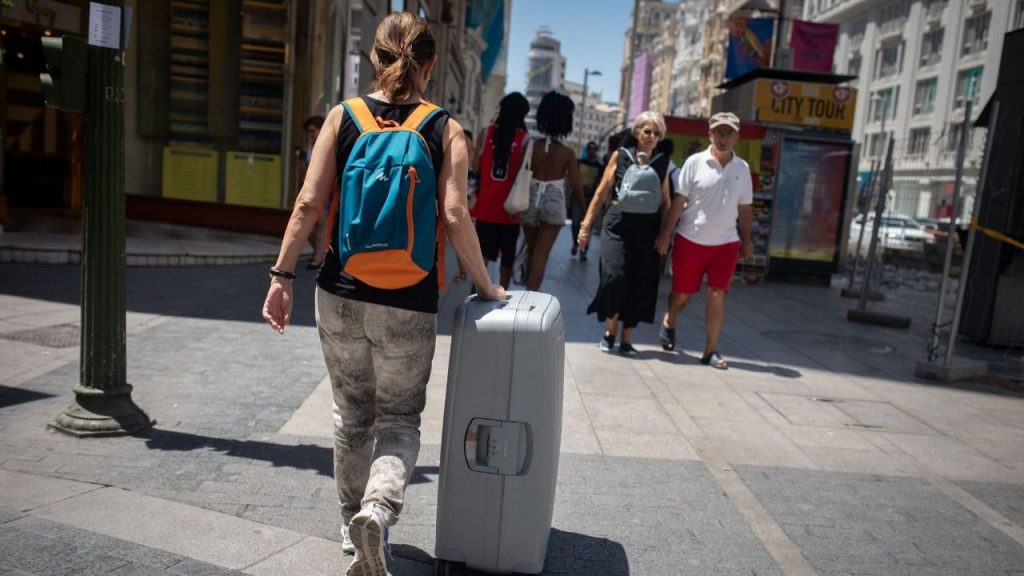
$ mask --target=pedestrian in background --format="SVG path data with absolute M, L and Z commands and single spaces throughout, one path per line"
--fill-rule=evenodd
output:
M 752 220 L 752 180 L 748 164 L 733 152 L 739 139 L 740 121 L 735 114 L 724 112 L 713 115 L 709 120 L 710 147 L 689 157 L 679 172 L 675 194 L 658 238 L 658 249 L 661 254 L 667 253 L 675 229 L 672 260 L 673 280 L 668 306 L 658 335 L 664 350 L 674 350 L 676 343 L 676 317 L 686 306 L 692 294 L 699 292 L 703 278 L 706 274 L 708 290 L 705 321 L 706 341 L 701 360 L 703 364 L 722 369 L 729 367 L 716 348 L 724 319 L 726 295 L 730 287 L 738 257 L 748 258 L 752 256 L 751 232 Z
M 572 238 L 573 244 L 570 255 L 575 256 L 579 255 L 579 260 L 583 262 L 587 261 L 587 249 L 580 250 L 578 236 L 583 216 L 593 198 L 604 167 L 600 160 L 597 142 L 589 141 L 584 148 L 579 163 L 579 168 L 583 198 L 583 204 L 571 202 L 570 210 L 572 222 Z M 596 221 L 594 226 L 601 226 Z
M 655 248 L 663 212 L 669 204 L 668 156 L 654 152 L 665 131 L 664 117 L 659 113 L 647 110 L 637 117 L 632 128 L 633 140 L 624 139 L 625 145 L 612 154 L 580 229 L 579 240 L 581 248 L 586 248 L 589 243 L 592 224 L 610 198 L 610 203 L 605 214 L 601 237 L 598 290 L 586 312 L 597 314 L 598 320 L 605 323 L 605 330 L 599 345 L 604 352 L 613 352 L 620 322 L 622 326 L 619 352 L 630 357 L 638 353 L 631 343 L 632 332 L 639 322 L 654 323 L 659 277 L 659 255 Z
M 403 507 L 405 491 L 415 465 L 420 445 L 420 419 L 435 346 L 439 283 L 438 265 L 411 287 L 395 289 L 376 288 L 342 270 L 336 234 L 317 280 L 315 315 L 333 391 L 334 409 L 334 470 L 342 516 L 342 550 L 356 554 L 346 573 L 350 576 L 387 576 L 387 528 L 397 522 Z M 342 105 L 332 109 L 314 149 L 310 168 L 286 230 L 263 310 L 263 318 L 281 334 L 291 317 L 293 271 L 301 249 L 357 142 L 364 122 L 405 122 L 413 113 L 429 119 L 419 126 L 436 176 L 437 203 L 447 234 L 484 299 L 504 299 L 504 290 L 490 282 L 465 200 L 469 162 L 462 127 L 445 112 L 424 112 L 424 93 L 436 60 L 436 43 L 427 23 L 408 12 L 392 12 L 385 17 L 376 30 L 371 60 L 377 76 L 376 92 L 351 102 L 359 124 Z M 342 226 L 340 209 L 332 225 Z M 361 159 L 372 160 L 372 151 Z
M 506 290 L 510 286 L 515 259 L 520 226 L 520 216 L 505 211 L 504 204 L 523 162 L 523 155 L 529 135 L 525 125 L 525 118 L 529 111 L 529 102 L 521 93 L 511 92 L 501 99 L 496 119 L 481 132 L 479 151 L 474 163 L 480 175 L 480 181 L 476 204 L 472 210 L 483 256 L 489 261 L 499 260 L 499 282 Z
M 574 104 L 568 96 L 552 91 L 544 95 L 537 109 L 537 130 L 546 137 L 534 145 L 532 159 L 533 178 L 530 188 L 530 206 L 522 216 L 528 262 L 526 284 L 527 290 L 538 291 L 542 283 L 551 249 L 567 218 L 566 207 L 567 201 L 566 190 L 567 184 L 577 203 L 583 203 L 577 162 L 574 151 L 560 141 L 572 131 Z

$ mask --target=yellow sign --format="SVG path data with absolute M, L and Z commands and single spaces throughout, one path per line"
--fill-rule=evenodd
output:
M 213 150 L 197 148 L 166 146 L 163 151 L 162 196 L 169 198 L 213 202 L 217 202 L 217 184 L 219 161 L 218 153 Z
M 242 152 L 228 152 L 226 166 L 226 186 L 225 203 L 232 204 L 276 208 L 281 208 L 281 157 L 276 155 Z
M 757 79 L 756 84 L 756 101 L 758 121 L 766 123 L 777 123 L 846 130 L 852 129 L 857 94 L 855 89 L 843 86 L 815 83 L 766 79 Z

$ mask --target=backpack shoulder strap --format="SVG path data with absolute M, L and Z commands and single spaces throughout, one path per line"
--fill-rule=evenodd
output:
M 630 152 L 628 148 L 623 147 L 618 150 L 623 153 L 624 153 L 625 156 L 631 163 L 636 164 L 636 161 L 634 157 Z
M 647 163 L 648 166 L 653 165 L 653 163 L 660 159 L 663 155 L 663 154 L 659 152 L 649 159 Z
M 343 101 L 342 105 L 352 119 L 360 133 L 362 133 L 381 130 L 379 125 L 363 99 L 360 97 L 356 97 Z
M 443 110 L 436 105 L 428 102 L 422 102 L 413 111 L 402 124 L 400 128 L 416 130 L 419 133 L 434 116 Z

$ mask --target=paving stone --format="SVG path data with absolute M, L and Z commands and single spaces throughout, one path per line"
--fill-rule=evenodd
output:
M 1024 487 L 1019 485 L 979 482 L 959 482 L 960 486 L 1004 516 L 1019 526 L 1024 526 Z
M 953 501 L 922 479 L 834 473 L 766 467 L 741 466 L 736 469 L 750 489 L 817 570 L 824 574 L 862 573 L 971 575 L 976 574 L 1003 574 L 1024 564 L 1024 548 Z

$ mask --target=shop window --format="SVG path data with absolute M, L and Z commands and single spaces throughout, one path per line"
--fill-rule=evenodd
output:
M 991 14 L 989 11 L 982 14 L 970 17 L 965 22 L 964 27 L 963 40 L 961 50 L 961 56 L 965 56 L 982 53 L 987 49 L 988 32 Z
M 913 113 L 915 115 L 927 114 L 934 111 L 936 91 L 937 89 L 937 77 L 924 80 L 918 81 L 916 85 Z
M 172 0 L 171 5 L 170 46 L 170 81 L 168 139 L 173 144 L 198 145 L 209 145 L 207 104 L 209 85 L 209 0 Z
M 911 130 L 907 152 L 908 156 L 923 156 L 927 154 L 929 145 L 930 133 L 930 128 L 917 128 Z
M 937 64 L 941 59 L 941 54 L 944 34 L 944 30 L 940 28 L 936 30 L 932 30 L 923 34 L 921 54 L 919 65 L 922 68 Z
M 243 5 L 242 25 L 240 106 L 238 140 L 239 150 L 255 152 L 280 153 L 282 136 L 285 87 L 285 62 L 288 16 L 288 6 L 284 0 L 270 1 L 244 0 Z

